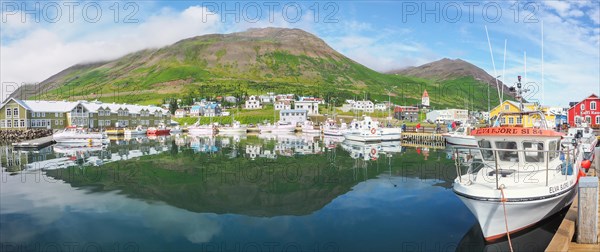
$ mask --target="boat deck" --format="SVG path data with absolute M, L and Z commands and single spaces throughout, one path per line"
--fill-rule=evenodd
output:
M 575 224 L 577 220 L 578 202 L 578 197 L 575 197 L 575 199 L 558 229 L 555 234 L 549 245 L 546 249 L 546 251 L 575 251 L 588 252 L 586 251 L 595 252 L 600 251 L 600 243 L 596 244 L 578 244 L 573 240 L 575 231 Z M 596 164 L 595 166 L 588 170 L 587 176 L 596 176 L 599 174 L 595 171 L 599 168 Z M 597 224 L 600 228 L 600 217 Z M 600 203 L 600 194 L 599 196 L 599 205 Z M 600 216 L 600 208 L 598 213 Z M 600 241 L 600 234 L 599 239 Z
M 12 146 L 16 148 L 42 148 L 54 143 L 52 135 L 44 137 L 15 143 L 12 143 Z

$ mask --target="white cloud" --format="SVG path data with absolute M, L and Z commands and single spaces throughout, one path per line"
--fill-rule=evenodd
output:
M 600 25 L 600 8 L 597 7 L 597 8 L 590 10 L 588 14 L 589 18 L 592 20 L 595 25 Z
M 113 24 L 111 20 L 105 21 L 95 24 L 83 22 L 70 23 L 66 21 L 51 25 L 33 24 L 20 24 L 20 20 L 16 19 L 7 24 L 11 31 L 2 31 L 2 36 L 13 34 L 20 34 L 27 30 L 25 35 L 7 43 L 3 42 L 1 49 L 2 53 L 0 74 L 2 83 L 10 82 L 23 83 L 39 82 L 68 67 L 79 63 L 113 59 L 131 52 L 147 48 L 153 48 L 165 46 L 185 38 L 216 32 L 223 28 L 218 15 L 208 15 L 204 23 L 202 15 L 209 12 L 204 8 L 196 6 L 192 6 L 180 12 L 167 9 L 163 9 L 157 14 L 148 17 L 139 23 L 129 24 Z

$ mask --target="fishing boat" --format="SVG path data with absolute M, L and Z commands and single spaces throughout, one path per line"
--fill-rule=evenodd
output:
M 569 128 L 567 134 L 563 138 L 563 145 L 573 145 L 573 143 L 581 146 L 583 150 L 584 154 L 584 159 L 592 161 L 594 160 L 594 149 L 598 142 L 598 139 L 593 130 L 586 124 L 582 124 L 576 127 Z
M 215 126 L 211 124 L 207 125 L 202 125 L 194 124 L 196 125 L 189 126 L 188 129 L 188 134 L 193 135 L 212 135 L 216 133 L 217 131 L 216 127 Z
M 330 119 L 328 119 L 322 126 L 322 131 L 324 135 L 331 136 L 343 136 L 344 131 L 348 128 L 347 124 L 343 123 L 339 126 L 336 124 L 334 120 Z
M 277 122 L 279 123 L 260 125 L 258 126 L 260 133 L 267 133 L 269 132 L 274 134 L 281 133 L 293 133 L 295 130 L 296 126 L 290 123 Z
M 401 137 L 402 129 L 398 127 L 382 127 L 378 129 L 381 131 L 381 141 L 400 141 L 401 139 Z
M 560 141 L 563 134 L 544 126 L 528 128 L 502 125 L 473 130 L 471 134 L 477 142 L 477 147 L 453 146 L 456 152 L 479 154 L 477 155 L 467 155 L 463 158 L 455 158 L 458 177 L 454 180 L 453 191 L 474 215 L 478 221 L 486 241 L 491 242 L 510 234 L 532 226 L 568 206 L 575 196 L 583 154 L 580 148 L 572 148 L 573 146 L 560 147 Z M 538 111 L 524 112 L 500 113 L 495 126 L 504 116 L 528 116 L 532 118 L 538 117 L 545 123 L 544 113 Z
M 160 135 L 167 135 L 170 133 L 170 129 L 166 128 L 163 124 L 161 124 L 157 127 L 151 127 L 147 129 L 147 135 L 155 135 L 153 136 Z
M 366 142 L 377 142 L 381 141 L 381 131 L 377 129 L 379 129 L 379 123 L 373 120 L 368 116 L 364 116 L 362 121 L 353 121 L 348 130 L 344 134 L 345 139 L 353 141 Z
M 314 123 L 311 121 L 307 120 L 302 124 L 301 129 L 302 133 L 305 134 L 319 134 L 321 133 L 321 129 L 319 128 L 315 128 Z
M 140 125 L 139 125 L 134 129 L 125 129 L 124 131 L 124 135 L 128 136 L 137 135 L 145 135 L 147 133 L 147 129 L 144 128 Z
M 247 126 L 243 125 L 238 121 L 236 121 L 234 120 L 232 124 L 227 126 L 219 127 L 218 131 L 219 131 L 220 134 L 242 134 L 247 132 Z
M 80 144 L 85 143 L 83 144 L 94 145 L 101 144 L 107 140 L 107 136 L 105 134 L 98 132 L 90 132 L 85 129 L 72 126 L 73 127 L 68 127 L 61 131 L 55 132 L 53 135 L 53 140 L 58 143 L 69 144 Z
M 476 141 L 474 136 L 470 135 L 472 128 L 469 124 L 462 126 L 458 127 L 455 131 L 446 133 L 443 133 L 442 135 L 446 142 L 448 144 L 456 146 L 467 146 L 476 147 L 477 145 L 477 141 Z

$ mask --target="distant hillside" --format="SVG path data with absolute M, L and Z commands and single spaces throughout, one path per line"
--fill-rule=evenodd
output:
M 468 62 L 461 59 L 454 59 L 443 58 L 443 59 L 425 64 L 417 67 L 410 67 L 403 69 L 390 71 L 389 73 L 416 77 L 441 81 L 459 78 L 467 76 L 473 77 L 475 80 L 490 84 L 491 86 L 496 87 L 496 82 L 495 78 L 482 69 Z M 506 92 L 508 92 L 508 88 L 499 80 L 498 81 L 499 85 L 502 85 Z
M 383 74 L 370 69 L 348 58 L 334 50 L 318 37 L 299 29 L 263 28 L 228 34 L 211 34 L 182 40 L 172 45 L 157 49 L 148 49 L 129 54 L 111 61 L 78 65 L 65 69 L 41 83 L 37 93 L 23 92 L 13 95 L 21 98 L 32 97 L 42 99 L 99 100 L 107 102 L 122 102 L 146 104 L 160 104 L 164 98 L 207 98 L 226 95 L 241 97 L 250 94 L 261 94 L 267 92 L 289 93 L 319 96 L 328 100 L 333 98 L 340 102 L 346 99 L 367 97 L 373 100 L 387 101 L 389 91 L 393 102 L 409 105 L 419 104 L 423 90 L 428 90 L 434 107 L 464 107 L 467 102 L 473 107 L 482 109 L 488 107 L 481 100 L 487 87 L 484 82 L 467 78 L 463 84 L 456 84 L 465 76 L 458 74 L 453 80 L 451 75 L 441 79 L 424 76 L 410 77 L 394 74 Z M 447 82 L 453 84 L 444 86 Z

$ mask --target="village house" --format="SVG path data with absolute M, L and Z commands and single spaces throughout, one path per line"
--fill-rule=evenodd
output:
M 454 122 L 458 121 L 465 122 L 468 120 L 468 110 L 458 109 L 447 109 L 445 110 L 435 110 L 431 111 L 426 114 L 426 120 L 430 121 L 431 122 Z
M 260 101 L 258 97 L 256 96 L 250 96 L 245 102 L 245 109 L 262 109 L 262 106 Z
M 396 106 L 394 109 L 394 118 L 399 119 L 397 120 L 416 121 L 418 120 L 419 109 L 418 107 L 410 106 Z
M 175 111 L 175 115 L 173 115 L 177 118 L 182 118 L 186 116 L 187 115 L 187 111 L 184 109 L 178 109 Z
M 275 102 L 274 107 L 275 110 L 287 110 L 291 109 L 291 101 L 284 100 L 280 100 L 280 101 Z
M 549 108 L 541 106 L 537 103 L 523 103 L 523 109 L 521 109 L 520 104 L 514 101 L 506 100 L 501 104 L 492 109 L 489 113 L 490 120 L 496 120 L 501 113 L 525 112 L 538 110 L 542 111 L 545 115 L 546 122 L 548 126 L 553 127 L 555 123 L 555 115 L 549 112 Z M 535 122 L 540 119 L 535 118 L 531 118 L 527 115 L 523 115 L 522 117 L 518 115 L 506 115 L 508 116 L 503 116 L 500 123 L 504 125 L 520 125 L 524 127 L 533 127 Z
M 192 105 L 189 112 L 189 116 L 192 117 L 197 117 L 201 115 L 202 107 L 201 105 Z
M 296 125 L 300 123 L 302 123 L 307 120 L 308 112 L 307 110 L 303 109 L 295 109 L 291 110 L 281 110 L 280 113 L 280 122 L 288 122 L 292 124 L 292 125 Z
M 568 122 L 571 127 L 576 127 L 577 125 L 585 122 L 591 126 L 595 127 L 600 126 L 600 99 L 597 95 L 593 94 L 583 100 L 575 104 L 569 108 L 568 113 Z
M 364 100 L 362 101 L 355 101 L 352 105 L 352 110 L 357 111 L 361 111 L 365 112 L 370 113 L 374 112 L 374 103 L 368 100 Z
M 319 113 L 319 101 L 313 100 L 305 100 L 301 101 L 295 101 L 294 104 L 294 109 L 299 110 L 307 110 L 309 116 L 310 115 L 318 115 Z
M 75 126 L 89 128 L 124 127 L 141 125 L 149 127 L 167 123 L 170 118 L 170 114 L 167 110 L 154 106 L 146 106 L 123 104 L 81 101 L 74 102 L 62 101 L 21 100 L 16 98 L 12 98 L 0 106 L 0 129 L 29 129 L 33 128 L 44 129 L 62 129 L 69 126 Z
M 374 105 L 375 110 L 384 111 L 389 107 L 384 103 L 378 103 Z

